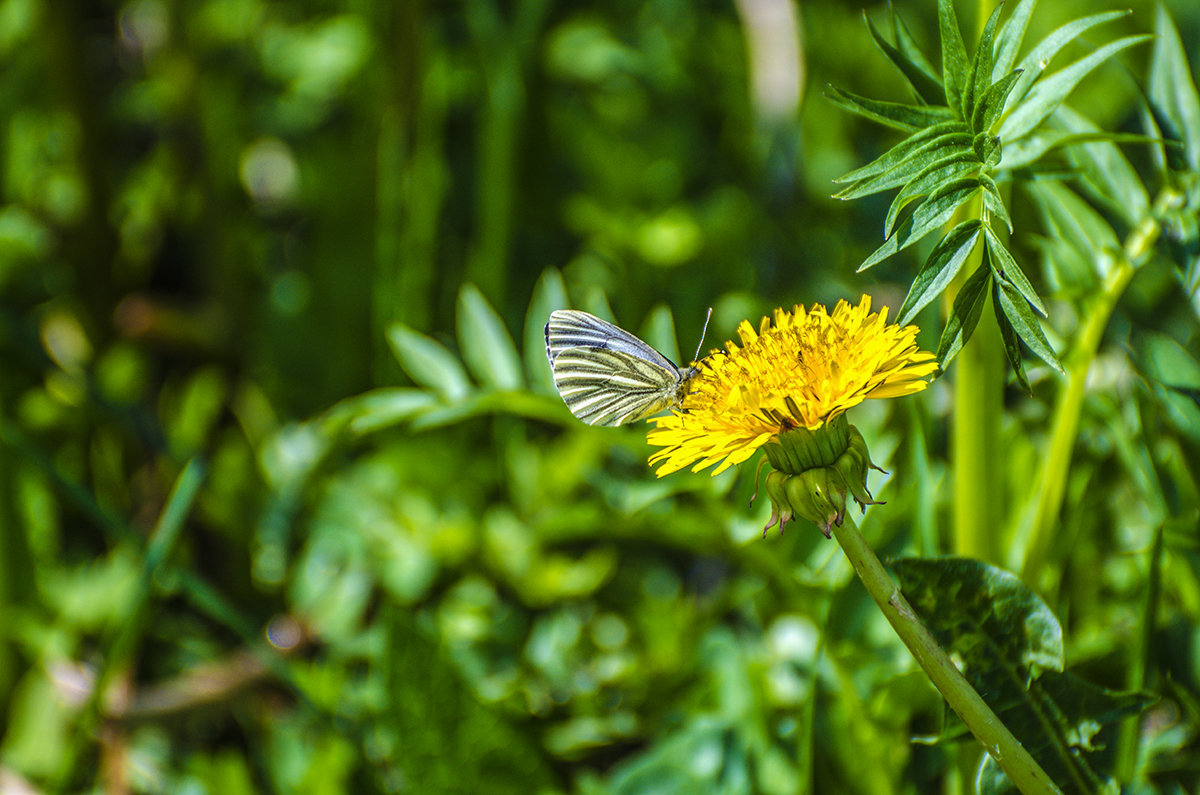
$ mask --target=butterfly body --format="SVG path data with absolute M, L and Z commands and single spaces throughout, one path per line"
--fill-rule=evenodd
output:
M 546 350 L 554 375 L 555 386 L 572 413 L 586 424 L 610 426 L 627 424 L 680 405 L 689 390 L 689 382 L 697 372 L 695 367 L 680 368 L 642 340 L 615 325 L 587 313 L 573 310 L 558 310 L 552 313 L 545 328 Z

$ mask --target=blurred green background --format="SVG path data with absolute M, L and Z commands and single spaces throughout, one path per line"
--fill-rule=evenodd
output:
M 859 276 L 854 267 L 878 245 L 885 199 L 838 203 L 831 180 L 878 155 L 899 137 L 838 110 L 820 96 L 827 83 L 876 98 L 908 100 L 903 86 L 873 47 L 860 17 L 885 18 L 885 5 L 817 1 L 294 0 L 0 0 L 0 711 L 0 786 L 76 792 L 928 792 L 967 780 L 975 746 L 911 744 L 911 736 L 937 733 L 941 702 L 870 605 L 835 546 L 807 525 L 759 538 L 769 507 L 750 506 L 752 471 L 653 478 L 643 429 L 589 429 L 573 420 L 551 389 L 539 335 L 548 311 L 568 304 L 613 316 L 676 358 L 691 351 L 712 305 L 711 347 L 772 307 L 873 296 L 877 305 L 899 306 L 919 259 L 903 255 Z M 1122 684 L 1121 650 L 1133 628 L 1149 524 L 1106 428 L 1122 408 L 1123 334 L 1136 324 L 1194 343 L 1195 310 L 1153 271 L 1134 283 L 1114 324 L 1110 370 L 1082 431 L 1056 610 L 1069 629 L 1068 658 L 1102 685 Z M 887 470 L 862 527 L 885 554 L 946 552 L 946 387 L 854 415 Z M 1179 702 L 1154 735 L 1165 780 L 1194 787 L 1199 596 L 1194 547 L 1166 587 L 1160 650 Z M 1105 128 L 1136 131 L 1146 47 L 1088 79 L 1071 101 Z M 1055 382 L 1034 369 L 1035 393 L 1008 395 L 1015 494 L 1036 456 Z M 1014 249 L 1037 274 L 1037 215 L 1016 195 Z M 936 53 L 936 4 L 908 0 L 897 5 L 917 40 Z M 1195 65 L 1200 59 L 1200 6 L 1190 0 L 1167 3 Z M 1097 3 L 1044 2 L 1032 21 L 1031 42 Z M 1136 0 L 1119 33 L 1153 30 L 1153 3 Z M 928 308 L 922 344 L 933 349 L 941 319 Z M 1072 316 L 1051 312 L 1050 326 L 1069 337 Z

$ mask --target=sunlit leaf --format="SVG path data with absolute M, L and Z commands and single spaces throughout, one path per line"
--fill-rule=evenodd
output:
M 955 115 L 960 118 L 966 84 L 969 78 L 970 66 L 956 14 L 953 0 L 938 0 L 939 31 L 941 44 L 943 83 L 949 108 L 954 110 Z
M 1128 15 L 1129 11 L 1109 11 L 1074 20 L 1063 25 L 1052 32 L 1036 45 L 1020 62 L 1017 68 L 1022 74 L 1010 95 L 1009 105 L 1014 106 L 1022 100 L 1033 84 L 1043 73 L 1057 53 L 1065 46 L 1091 28 L 1096 26 Z
M 1036 0 L 1020 0 L 1007 19 L 996 36 L 992 80 L 997 81 L 1012 70 L 1019 52 Z
M 967 178 L 945 184 L 927 198 L 897 229 L 887 240 L 858 267 L 859 272 L 867 269 L 900 251 L 918 242 L 926 236 L 946 224 L 957 208 L 972 197 L 981 188 L 978 178 Z
M 959 271 L 971 253 L 979 236 L 982 223 L 976 218 L 956 226 L 936 245 L 915 278 L 899 312 L 898 323 L 909 324 L 917 313 L 942 292 Z
M 853 173 L 862 173 L 861 181 L 835 194 L 835 198 L 849 200 L 891 189 L 904 184 L 931 163 L 954 152 L 971 152 L 971 136 L 964 132 L 949 132 L 935 136 L 925 135 L 922 130 L 920 142 L 914 146 L 906 146 L 902 151 L 899 145 L 875 161 L 880 167 L 867 172 L 863 168 Z M 962 129 L 961 123 L 953 123 L 954 129 Z M 852 174 L 837 181 L 844 182 Z
M 972 151 L 951 150 L 948 154 L 929 163 L 912 177 L 897 194 L 888 210 L 884 224 L 884 236 L 890 236 L 894 228 L 895 221 L 903 208 L 916 199 L 932 193 L 939 186 L 959 179 L 980 169 L 981 163 Z
M 1089 54 L 1050 76 L 1035 83 L 1027 95 L 1019 100 L 1016 105 L 1002 122 L 998 134 L 1002 141 L 1016 139 L 1028 133 L 1050 115 L 1074 88 L 1091 72 L 1116 53 L 1152 38 L 1148 35 L 1134 35 L 1115 40 L 1098 48 Z
M 999 4 L 991 14 L 980 37 L 971 66 L 971 73 L 964 87 L 962 110 L 963 119 L 971 121 L 973 131 L 978 133 L 981 129 L 977 125 L 982 116 L 980 100 L 984 97 L 992 83 L 993 46 L 996 29 L 1003 7 Z
M 993 309 L 1000 332 L 1006 358 L 1019 383 L 1023 386 L 1027 394 L 1032 392 L 1024 367 L 1020 341 L 1013 326 L 1003 314 L 997 299 L 999 294 L 999 290 L 993 290 L 992 294 L 993 302 Z
M 981 133 L 990 133 L 1005 108 L 1008 96 L 1017 83 L 1021 73 L 1017 71 L 1013 71 L 1000 79 L 986 89 L 972 116 L 972 128 Z

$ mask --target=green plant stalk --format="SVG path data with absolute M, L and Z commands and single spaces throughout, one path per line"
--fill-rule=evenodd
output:
M 1052 433 L 1039 480 L 1040 484 L 1022 571 L 1022 579 L 1035 586 L 1046 565 L 1059 517 L 1086 388 L 1086 379 L 1111 315 L 1139 264 L 1148 257 L 1161 231 L 1160 224 L 1148 217 L 1127 238 L 1123 253 L 1113 264 L 1100 289 L 1084 306 L 1082 324 L 1074 347 L 1064 363 L 1068 381 L 1059 395 L 1052 422 Z M 1170 191 L 1165 191 L 1155 204 L 1157 209 L 1171 200 Z
M 1148 554 L 1147 579 L 1148 585 L 1142 605 L 1137 642 L 1130 651 L 1126 682 L 1126 690 L 1139 691 L 1145 689 L 1161 589 L 1164 526 L 1160 524 L 1156 530 L 1153 543 Z M 1141 715 L 1134 715 L 1123 720 L 1118 736 L 1115 773 L 1118 781 L 1132 781 L 1136 766 L 1139 746 Z
M 843 524 L 832 528 L 833 534 L 865 587 L 899 637 L 938 690 L 972 733 L 1004 771 L 1015 786 L 1025 795 L 1037 793 L 1060 793 L 1059 789 L 966 680 L 918 617 L 853 522 L 848 517 Z
M 1002 342 L 990 300 L 986 300 L 977 327 L 954 361 L 954 408 L 952 438 L 952 458 L 954 493 L 952 509 L 955 554 L 995 563 L 995 540 L 999 538 L 1001 510 L 1001 427 L 1005 364 Z M 947 293 L 950 303 L 970 274 L 978 267 L 984 255 L 981 242 L 964 265 Z M 967 218 L 983 217 L 982 203 L 978 197 L 962 207 L 950 223 L 951 228 Z

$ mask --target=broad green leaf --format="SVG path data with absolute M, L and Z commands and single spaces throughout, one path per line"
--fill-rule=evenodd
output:
M 463 286 L 459 294 L 457 317 L 457 330 L 460 350 L 467 365 L 480 384 L 496 389 L 513 390 L 523 387 L 521 361 L 514 343 L 503 321 L 480 291 L 473 285 L 468 283 Z
M 931 632 L 947 651 L 957 655 L 966 676 L 980 693 L 1021 692 L 1044 671 L 1062 671 L 1065 663 L 1061 625 L 1048 606 L 1013 574 L 980 561 L 966 558 L 945 557 L 941 558 L 903 558 L 890 565 L 905 596 Z
M 1156 40 L 1151 63 L 1148 92 L 1151 101 L 1171 123 L 1171 129 L 1167 131 L 1170 138 L 1182 141 L 1188 168 L 1193 171 L 1200 171 L 1200 99 L 1179 34 L 1166 9 L 1160 3 L 1156 18 Z
M 1035 46 L 1021 61 L 1018 67 L 1021 74 L 1016 86 L 1010 94 L 1009 104 L 1015 106 L 1026 94 L 1035 81 L 1040 77 L 1058 52 L 1069 43 L 1092 27 L 1129 15 L 1130 11 L 1109 11 L 1074 20 L 1056 29 Z
M 523 347 L 527 380 L 531 386 L 541 386 L 541 391 L 549 393 L 554 391 L 552 372 L 546 359 L 544 328 L 552 311 L 570 306 L 560 272 L 554 268 L 547 268 L 542 274 L 534 288 L 525 320 Z
M 942 292 L 959 271 L 971 253 L 979 236 L 982 222 L 973 218 L 955 227 L 936 245 L 915 278 L 899 312 L 898 322 L 902 325 L 910 323 L 917 313 Z
M 992 293 L 994 314 L 999 328 L 1007 360 L 1019 382 L 1023 386 L 1027 393 L 1032 394 L 1032 390 L 1024 369 L 1022 358 L 1020 341 L 1012 325 L 1002 313 L 997 298 L 1000 293 L 998 289 L 994 289 Z M 995 274 L 993 269 L 993 277 L 995 280 Z
M 995 181 L 988 174 L 982 174 L 979 179 L 984 189 L 982 196 L 984 209 L 991 215 L 1003 221 L 1010 233 L 1014 227 L 1003 198 Z
M 980 133 L 990 133 L 1005 107 L 1007 99 L 1020 76 L 1020 71 L 1013 71 L 1003 77 L 987 88 L 977 105 L 972 117 L 972 128 Z
M 961 178 L 969 173 L 977 171 L 982 164 L 971 150 L 965 151 L 953 151 L 939 159 L 932 161 L 911 178 L 897 194 L 890 207 L 885 219 L 884 232 L 885 237 L 890 236 L 894 228 L 895 221 L 903 208 L 916 199 L 932 193 L 939 186 Z
M 1000 280 L 1012 283 L 1022 295 L 1044 318 L 1048 315 L 1045 305 L 1037 294 L 1014 258 L 996 234 L 989 228 L 985 227 L 984 231 L 986 248 L 993 271 L 994 276 Z
M 915 62 L 905 54 L 886 40 L 874 25 L 864 11 L 862 16 L 876 45 L 902 74 L 920 100 L 929 105 L 940 105 L 944 100 L 944 91 L 940 82 L 934 74 L 926 71 L 920 63 Z
M 1050 344 L 1046 339 L 1039 322 L 1031 310 L 1029 304 L 1014 285 L 1006 281 L 996 281 L 995 285 L 999 307 L 1019 337 L 1032 352 L 1057 371 L 1064 372 Z
M 890 169 L 876 174 L 835 194 L 835 198 L 846 200 L 857 198 L 891 189 L 903 185 L 932 162 L 948 156 L 947 152 L 957 152 L 970 153 L 971 135 L 964 133 L 949 133 L 927 141 L 907 152 L 905 159 L 897 159 Z
M 1048 671 L 1038 678 L 1024 700 L 1003 710 L 1002 720 L 1066 795 L 1089 795 L 1120 790 L 1110 773 L 1115 766 L 1114 752 L 1117 746 L 1117 724 L 1125 718 L 1137 715 L 1158 700 L 1148 693 L 1111 691 L 1091 683 L 1069 672 Z M 996 795 L 1016 792 L 998 765 L 985 756 L 976 778 L 976 791 L 982 795 Z
M 437 393 L 444 399 L 452 402 L 462 399 L 470 392 L 472 387 L 459 360 L 439 343 L 401 323 L 396 323 L 388 329 L 386 336 L 389 344 L 402 367 L 415 383 Z
M 972 63 L 970 76 L 964 88 L 962 111 L 963 119 L 971 121 L 973 132 L 979 132 L 980 128 L 975 126 L 982 114 L 976 114 L 978 101 L 983 98 L 992 82 L 991 78 L 993 58 L 993 48 L 996 29 L 1003 6 L 1002 3 L 994 9 L 987 22 L 978 42 Z
M 1020 0 L 996 36 L 994 61 L 991 80 L 996 81 L 1013 70 L 1036 0 Z
M 990 279 L 990 270 L 986 264 L 981 264 L 962 286 L 954 301 L 950 315 L 944 328 L 938 345 L 937 358 L 940 367 L 944 371 L 973 333 L 981 314 L 987 295 L 986 288 Z
M 826 96 L 836 104 L 849 111 L 895 128 L 910 131 L 927 128 L 939 123 L 955 120 L 948 108 L 937 106 L 922 106 L 873 100 L 844 91 L 831 85 Z
M 958 207 L 971 198 L 980 188 L 978 178 L 968 178 L 946 184 L 924 201 L 911 216 L 907 218 L 887 240 L 858 267 L 857 272 L 864 271 L 894 254 L 918 242 L 930 233 L 945 225 Z
M 934 140 L 952 134 L 965 135 L 969 145 L 970 136 L 966 131 L 966 126 L 961 122 L 954 121 L 940 124 L 915 132 L 871 162 L 840 177 L 832 180 L 836 183 L 856 182 L 869 179 L 896 167 L 917 150 Z
M 969 77 L 970 64 L 963 41 L 954 6 L 953 0 L 938 0 L 939 29 L 941 44 L 943 82 L 948 106 L 957 117 L 961 112 L 966 85 Z
M 1014 140 L 1028 133 L 1049 116 L 1075 87 L 1092 71 L 1118 52 L 1151 39 L 1150 35 L 1134 35 L 1112 41 L 1050 76 L 1035 83 L 1027 95 L 1019 100 L 1015 106 L 1002 122 L 998 134 L 1002 141 Z
M 1097 201 L 1102 201 L 1120 215 L 1131 228 L 1147 216 L 1150 203 L 1145 187 L 1132 166 L 1114 142 L 1114 136 L 1108 136 L 1086 117 L 1065 105 L 1059 107 L 1052 120 L 1075 136 L 1075 144 L 1067 150 L 1068 158 L 1079 168 Z M 1136 141 L 1145 141 L 1141 136 L 1135 136 Z M 1090 141 L 1084 136 L 1096 136 Z

